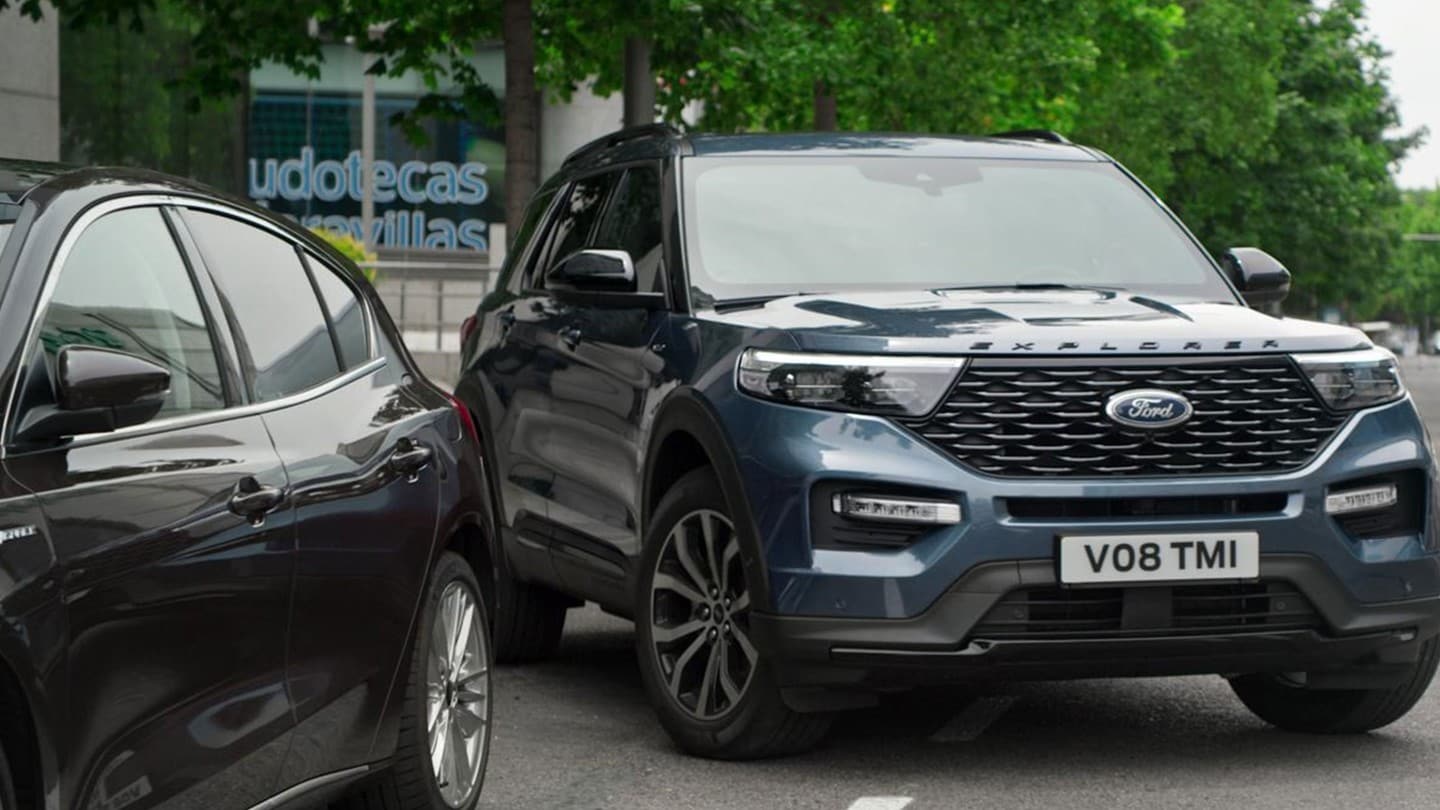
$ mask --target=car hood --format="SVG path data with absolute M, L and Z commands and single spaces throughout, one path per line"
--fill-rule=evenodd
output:
M 1240 305 L 1163 299 L 1119 291 L 1049 290 L 941 290 L 866 292 L 787 296 L 752 307 L 708 313 L 705 317 L 743 327 L 786 330 L 803 350 L 866 353 L 1033 355 L 1079 355 L 1303 352 L 1357 349 L 1371 345 L 1363 333 L 1349 327 L 1276 317 Z

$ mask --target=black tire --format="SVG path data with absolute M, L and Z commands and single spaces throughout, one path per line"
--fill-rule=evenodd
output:
M 1307 689 L 1287 684 L 1275 676 L 1261 674 L 1241 676 L 1231 680 L 1232 689 L 1248 709 L 1265 722 L 1288 731 L 1319 734 L 1358 734 L 1381 728 L 1398 720 L 1411 710 L 1421 698 L 1435 675 L 1440 658 L 1440 643 L 1432 639 L 1425 642 L 1411 671 L 1403 682 L 1393 687 L 1376 689 L 1342 690 Z
M 542 661 L 552 656 L 560 643 L 567 614 L 572 602 L 562 595 L 547 588 L 514 579 L 503 560 L 495 566 L 494 611 L 493 635 L 496 661 L 501 664 L 516 664 Z
M 729 760 L 759 759 L 809 751 L 822 740 L 834 719 L 831 714 L 794 712 L 785 704 L 762 652 L 739 698 L 711 719 L 703 719 L 670 693 L 662 667 L 661 654 L 655 645 L 652 621 L 657 608 L 653 590 L 670 533 L 679 523 L 700 511 L 717 513 L 736 525 L 714 472 L 706 467 L 686 474 L 668 490 L 658 505 L 646 533 L 635 615 L 637 651 L 644 687 L 662 725 L 681 750 L 696 756 Z M 757 544 L 738 533 L 733 536 L 742 546 L 741 557 L 756 553 Z M 744 619 L 737 613 L 734 620 L 738 627 Z M 743 577 L 747 593 L 753 584 Z
M 458 807 L 451 806 L 441 794 L 429 756 L 429 732 L 426 726 L 427 678 L 426 664 L 432 648 L 432 626 L 441 597 L 452 583 L 459 583 L 469 590 L 478 614 L 476 624 L 484 650 L 494 651 L 490 644 L 486 608 L 479 584 L 468 562 L 458 554 L 446 550 L 437 561 L 428 586 L 412 652 L 400 723 L 398 746 L 391 766 L 362 784 L 340 803 L 341 810 L 470 810 L 475 807 L 482 792 L 489 750 L 492 699 L 485 701 L 478 781 L 471 796 Z M 487 670 L 483 682 L 486 696 L 491 694 L 491 680 Z

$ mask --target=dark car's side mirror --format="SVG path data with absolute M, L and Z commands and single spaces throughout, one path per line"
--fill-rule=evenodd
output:
M 632 258 L 626 250 L 585 249 L 572 254 L 563 259 L 547 273 L 545 280 L 547 288 L 555 290 L 572 290 L 586 292 L 636 292 L 636 276 Z
M 1221 258 L 1222 266 L 1236 287 L 1251 307 L 1258 308 L 1281 303 L 1289 293 L 1292 278 L 1290 273 L 1277 259 L 1261 250 L 1248 247 L 1236 247 L 1226 251 Z
M 152 361 L 133 355 L 108 349 L 72 344 L 61 349 L 56 359 L 55 404 L 35 406 L 26 413 L 17 430 L 16 439 L 22 441 L 50 440 L 92 433 L 103 433 L 147 422 L 155 417 L 163 407 L 171 382 L 170 371 Z
M 632 257 L 625 250 L 583 249 L 564 258 L 545 274 L 546 288 L 581 305 L 612 309 L 638 309 L 655 310 L 665 308 L 667 300 L 663 292 L 640 292 Z

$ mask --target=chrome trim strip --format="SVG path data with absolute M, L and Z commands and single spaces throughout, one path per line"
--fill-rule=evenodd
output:
M 59 272 L 77 240 L 91 224 L 105 215 L 130 208 L 167 206 L 208 210 L 245 221 L 293 245 L 304 248 L 293 236 L 278 226 L 240 208 L 182 195 L 164 194 L 145 194 L 105 200 L 87 209 L 72 222 L 46 268 L 46 277 L 27 328 L 21 351 L 26 352 L 34 345 L 40 324 L 58 283 Z M 199 414 L 156 421 L 104 434 L 94 434 L 74 440 L 67 446 L 82 446 L 118 436 L 136 435 L 158 430 L 226 420 L 279 409 L 303 402 L 333 391 L 386 365 L 386 358 L 376 355 L 378 343 L 375 313 L 368 298 L 356 293 L 364 312 L 370 361 L 317 386 L 289 397 L 262 403 L 253 403 Z M 22 367 L 4 400 L 5 410 L 0 426 L 0 459 L 8 458 L 12 428 L 25 375 Z M 183 246 L 176 244 L 176 250 L 183 250 Z
M 274 810 L 306 794 L 323 787 L 339 782 L 347 781 L 364 775 L 372 769 L 370 765 L 362 765 L 317 776 L 295 785 L 253 806 L 249 810 Z
M 102 443 L 118 438 L 125 438 L 231 420 L 280 410 L 312 400 L 332 392 L 374 373 L 388 365 L 388 361 L 383 357 L 373 359 L 364 365 L 351 370 L 324 383 L 288 397 L 269 401 L 153 421 L 104 433 L 95 433 L 74 437 L 64 446 L 68 449 Z M 8 448 L 0 448 L 0 459 L 8 456 Z

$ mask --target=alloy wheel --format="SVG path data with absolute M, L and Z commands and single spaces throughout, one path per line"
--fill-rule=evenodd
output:
M 712 720 L 727 714 L 741 702 L 755 672 L 759 656 L 750 639 L 749 615 L 751 603 L 742 565 L 738 538 L 731 520 L 715 510 L 701 509 L 684 516 L 669 532 L 659 555 L 651 587 L 651 642 L 669 697 L 696 720 Z
M 427 729 L 432 772 L 441 796 L 449 806 L 459 808 L 471 801 L 481 781 L 486 742 L 485 727 L 488 721 L 489 685 L 489 655 L 474 594 L 463 582 L 450 582 L 441 595 L 432 624 L 429 656 L 427 662 Z

